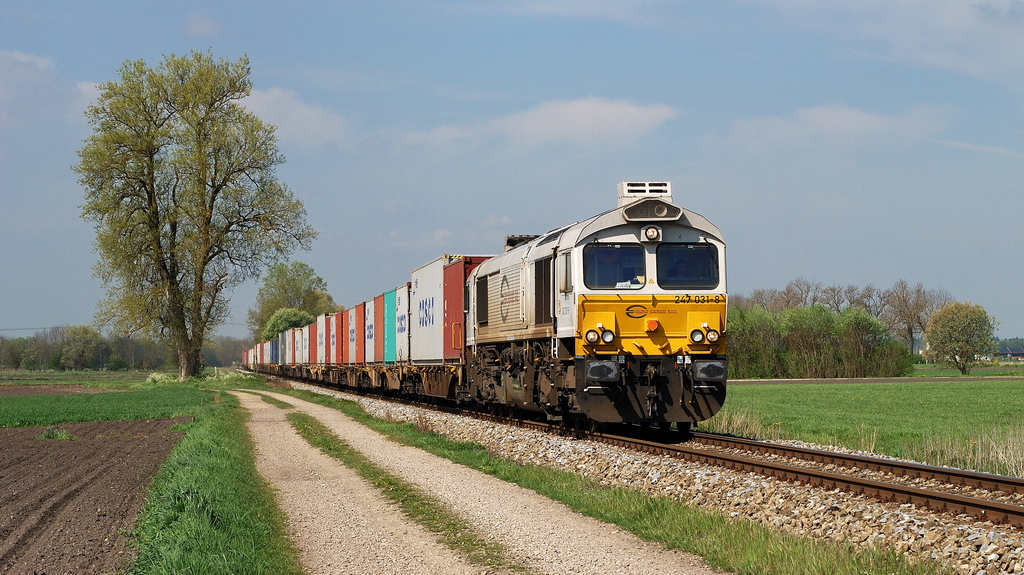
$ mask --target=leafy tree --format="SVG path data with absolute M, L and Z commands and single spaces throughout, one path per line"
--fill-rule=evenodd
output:
M 255 307 L 248 310 L 247 325 L 255 338 L 259 339 L 271 317 L 279 310 L 285 308 L 294 308 L 302 310 L 315 317 L 327 313 L 333 313 L 340 310 L 328 292 L 325 280 L 316 274 L 312 267 L 302 262 L 293 261 L 286 263 L 282 262 L 271 266 L 257 295 Z
M 837 357 L 833 335 L 835 331 L 836 317 L 828 308 L 821 304 L 808 307 L 789 307 L 780 312 L 779 317 L 782 326 L 787 365 L 791 376 L 808 378 L 835 377 Z
M 90 326 L 78 325 L 65 328 L 64 333 L 64 343 L 60 356 L 60 364 L 63 369 L 79 370 L 98 367 L 102 366 L 102 355 L 108 348 L 106 342 L 98 331 Z
M 0 337 L 0 368 L 10 368 L 15 369 L 21 367 L 22 362 L 28 343 L 26 338 L 16 338 L 12 339 Z
M 270 340 L 288 329 L 306 326 L 314 322 L 316 318 L 305 311 L 294 308 L 282 308 L 275 312 L 268 322 L 261 336 L 261 340 Z
M 728 344 L 730 377 L 735 379 L 758 378 L 780 378 L 786 376 L 782 347 L 782 330 L 777 316 L 760 305 L 730 308 L 728 323 Z
M 101 84 L 99 100 L 85 111 L 93 132 L 85 141 L 75 168 L 86 194 L 81 216 L 95 225 L 99 263 L 94 267 L 108 294 L 97 315 L 97 322 L 124 334 L 168 335 L 175 348 L 181 379 L 198 374 L 203 364 L 202 345 L 208 332 L 228 316 L 226 292 L 298 248 L 307 249 L 317 233 L 306 223 L 304 205 L 276 178 L 275 168 L 284 161 L 277 148 L 275 130 L 239 104 L 251 92 L 249 61 L 244 55 L 236 62 L 214 59 L 210 53 L 194 52 L 187 56 L 168 56 L 155 70 L 141 60 L 124 62 L 118 80 Z
M 996 321 L 981 305 L 973 305 L 969 302 L 953 302 L 943 307 L 934 313 L 926 333 L 929 349 L 939 362 L 958 370 L 964 375 L 968 375 L 971 368 L 981 362 L 979 357 L 995 350 L 994 332 L 997 325 Z

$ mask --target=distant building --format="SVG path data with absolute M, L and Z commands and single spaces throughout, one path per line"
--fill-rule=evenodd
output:
M 1001 347 L 998 352 L 998 357 L 1003 360 L 1020 361 L 1024 361 L 1024 347 Z

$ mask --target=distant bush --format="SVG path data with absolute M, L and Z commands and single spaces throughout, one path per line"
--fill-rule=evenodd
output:
M 803 306 L 791 307 L 775 312 L 756 304 L 730 309 L 728 322 L 730 375 L 734 379 L 763 378 L 838 378 L 891 377 L 907 375 L 913 371 L 913 358 L 905 346 L 893 340 L 882 322 L 860 308 L 850 306 L 838 314 L 823 306 Z

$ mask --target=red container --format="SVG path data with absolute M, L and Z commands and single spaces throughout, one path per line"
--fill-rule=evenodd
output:
M 443 308 L 444 358 L 446 362 L 463 363 L 465 350 L 466 282 L 471 271 L 489 258 L 480 256 L 467 256 L 456 260 L 444 266 L 443 277 Z
M 352 365 L 359 365 L 365 363 L 365 328 L 365 304 L 361 303 L 354 307 L 349 309 L 347 314 L 348 320 L 347 331 L 348 335 L 347 342 L 348 347 L 346 363 Z

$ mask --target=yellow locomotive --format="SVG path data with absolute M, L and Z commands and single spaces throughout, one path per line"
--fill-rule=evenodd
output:
M 673 204 L 669 182 L 625 182 L 619 185 L 619 207 L 537 237 L 511 237 L 504 253 L 484 261 L 470 273 L 466 283 L 465 372 L 457 386 L 459 400 L 483 403 L 497 410 L 519 409 L 546 413 L 549 419 L 575 420 L 582 425 L 603 422 L 647 423 L 663 427 L 675 422 L 681 430 L 714 415 L 724 403 L 727 377 L 725 244 L 718 228 L 700 215 Z

